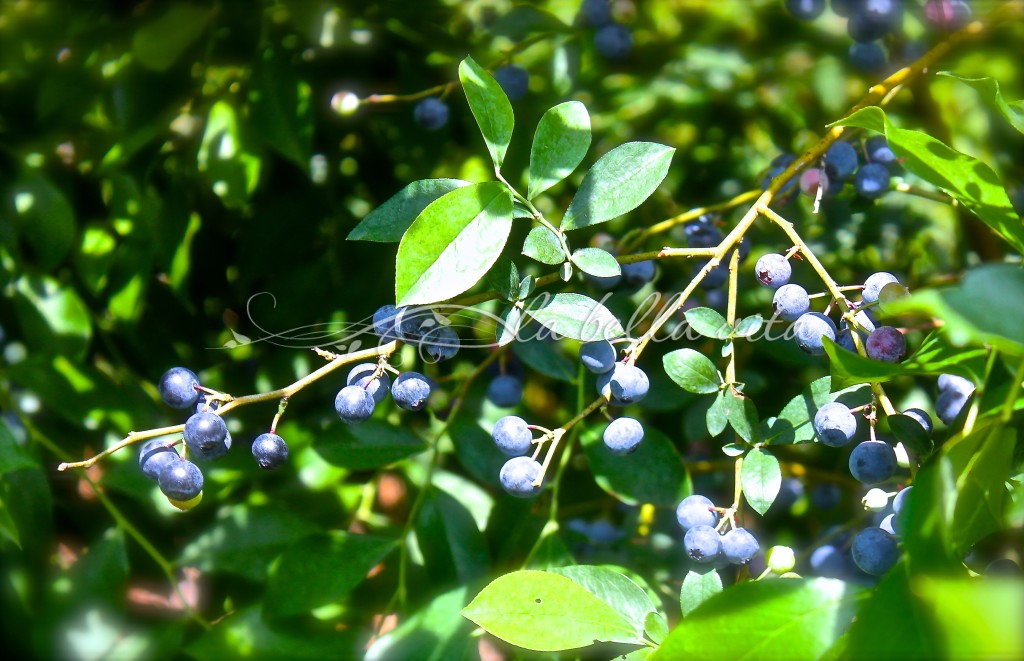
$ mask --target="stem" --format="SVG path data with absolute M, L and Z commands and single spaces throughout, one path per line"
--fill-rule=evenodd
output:
M 760 191 L 752 190 L 743 193 L 727 201 L 702 207 L 695 208 L 646 228 L 638 229 L 629 233 L 623 238 L 620 250 L 624 252 L 630 252 L 645 239 L 654 234 L 665 232 L 676 226 L 696 219 L 705 214 L 721 211 L 725 211 L 742 205 L 760 196 Z
M 540 487 L 542 484 L 553 457 L 565 433 L 593 412 L 606 404 L 606 400 L 602 397 L 595 400 L 582 410 L 573 418 L 558 429 L 553 430 L 551 443 L 547 454 L 542 465 L 541 473 L 533 483 L 535 487 Z
M 1022 358 L 1015 373 L 1002 408 L 1000 419 L 1004 424 L 1009 422 L 1012 416 L 1014 409 L 1014 404 L 1021 389 L 1022 383 L 1024 380 L 1024 358 Z
M 730 328 L 735 329 L 736 321 L 736 308 L 738 292 L 739 250 L 734 250 L 731 254 L 729 269 L 730 273 L 729 282 L 727 310 L 727 322 Z M 726 370 L 726 383 L 731 384 L 736 383 L 736 367 L 735 344 L 732 348 Z

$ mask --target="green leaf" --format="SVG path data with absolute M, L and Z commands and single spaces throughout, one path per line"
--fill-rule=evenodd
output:
M 781 472 L 778 460 L 771 453 L 759 448 L 754 448 L 744 457 L 741 470 L 741 481 L 743 493 L 747 501 L 755 511 L 763 516 L 774 501 L 779 492 L 781 484 Z
M 1001 94 L 998 81 L 991 77 L 977 78 L 967 78 L 951 72 L 937 72 L 937 76 L 946 76 L 959 81 L 975 89 L 987 103 L 995 107 L 1017 131 L 1024 133 L 1024 100 L 1019 100 L 1008 103 Z
M 852 407 L 869 403 L 872 399 L 870 387 L 862 383 L 832 394 L 832 377 L 823 377 L 811 383 L 804 392 L 790 400 L 780 413 L 778 417 L 771 421 L 766 436 L 766 442 L 775 445 L 812 442 L 816 436 L 813 427 L 813 419 L 819 408 L 828 402 L 839 401 Z
M 567 577 L 552 573 L 532 570 L 523 570 L 504 575 L 487 585 L 462 612 L 464 616 L 498 638 L 514 645 L 537 651 L 556 651 L 590 646 L 596 642 L 617 642 L 642 644 L 641 634 L 623 615 Z
M 145 68 L 156 71 L 165 71 L 172 67 L 188 48 L 201 37 L 213 13 L 212 9 L 186 4 L 176 3 L 171 5 L 158 17 L 148 22 L 137 30 L 132 37 L 132 52 L 135 59 Z
M 985 163 L 951 148 L 935 138 L 924 133 L 895 127 L 879 107 L 865 107 L 833 125 L 854 126 L 884 133 L 892 150 L 907 170 L 950 194 L 1004 238 L 1018 252 L 1024 252 L 1024 227 L 996 173 Z
M 460 617 L 460 611 L 470 595 L 467 586 L 462 586 L 436 597 L 393 630 L 374 641 L 366 651 L 365 661 L 382 661 L 390 659 L 419 659 L 423 661 L 443 661 L 466 658 L 472 641 L 471 636 L 473 629 L 471 623 Z M 429 640 L 429 645 L 424 645 L 425 640 Z
M 885 418 L 890 430 L 898 441 L 902 443 L 906 448 L 923 456 L 930 455 L 934 445 L 929 433 L 924 429 L 918 421 L 908 416 L 898 414 L 889 416 Z
M 669 628 L 667 620 L 661 613 L 655 612 L 650 612 L 645 619 L 644 630 L 645 634 L 655 643 L 660 645 L 669 634 Z
M 645 630 L 647 615 L 658 610 L 656 605 L 646 591 L 625 575 L 607 567 L 583 565 L 577 565 L 551 569 L 550 571 L 568 578 L 610 606 L 616 612 L 623 616 L 637 632 L 641 633 Z
M 617 318 L 600 303 L 586 296 L 573 293 L 560 293 L 552 295 L 545 293 L 525 301 L 525 312 L 546 328 L 560 336 L 583 341 L 609 340 L 622 336 L 625 332 Z
M 440 584 L 451 580 L 463 584 L 471 584 L 487 576 L 490 563 L 489 554 L 486 542 L 473 516 L 465 506 L 448 493 L 439 489 L 431 489 L 424 499 L 416 524 L 416 540 L 425 565 L 430 568 L 433 580 Z
M 63 286 L 57 281 L 47 276 L 31 276 L 23 275 L 14 282 L 14 306 L 20 327 L 30 349 L 43 355 L 59 354 L 71 357 L 81 355 L 88 345 L 92 332 L 90 314 L 88 309 L 72 288 Z
M 964 457 L 961 461 L 967 465 L 957 478 L 955 492 L 956 498 L 951 529 L 951 540 L 956 550 L 965 552 L 979 540 L 1000 529 L 1008 494 L 1005 484 L 1010 475 L 1014 450 L 1017 440 L 1014 428 L 995 425 L 989 431 L 977 430 L 971 435 L 979 437 L 976 442 L 960 450 L 954 444 L 944 447 L 944 454 L 958 453 Z M 973 441 L 970 437 L 964 441 Z
M 348 235 L 346 240 L 361 240 L 381 242 L 399 242 L 404 234 L 420 214 L 428 205 L 452 190 L 471 185 L 470 182 L 457 179 L 428 179 L 412 182 L 364 217 Z
M 725 402 L 726 412 L 730 425 L 739 437 L 748 443 L 758 441 L 756 437 L 759 432 L 758 425 L 759 420 L 756 408 L 753 402 L 750 398 L 737 394 L 731 388 L 726 391 Z
M 596 482 L 604 490 L 626 504 L 635 505 L 650 503 L 660 506 L 675 507 L 681 499 L 690 494 L 692 490 L 689 476 L 681 458 L 672 442 L 662 433 L 651 426 L 645 426 L 643 439 L 634 452 L 624 457 L 612 454 L 602 441 L 603 427 L 590 427 L 581 437 L 583 449 Z
M 751 316 L 744 318 L 737 323 L 736 328 L 733 334 L 734 337 L 747 337 L 753 335 L 759 331 L 763 324 L 763 319 L 759 313 Z
M 598 248 L 582 248 L 573 252 L 571 260 L 581 271 L 597 277 L 610 277 L 621 275 L 621 269 L 618 262 L 613 255 L 606 251 Z
M 505 185 L 495 181 L 456 188 L 428 205 L 410 226 L 401 240 L 396 261 L 396 298 L 398 306 L 433 303 L 457 296 L 474 286 L 486 273 L 501 253 L 512 226 L 510 193 Z
M 508 259 L 499 259 L 487 274 L 487 279 L 492 288 L 496 290 L 506 301 L 513 302 L 517 300 L 520 283 L 519 274 L 514 262 Z
M 290 160 L 304 172 L 308 172 L 312 153 L 313 124 L 310 114 L 311 89 L 309 84 L 295 75 L 295 70 L 290 58 L 281 52 L 268 48 L 262 52 L 260 62 L 253 72 L 253 86 L 249 95 L 252 124 L 259 139 L 268 147 Z
M 1004 578 L 983 580 L 937 577 L 921 575 L 912 579 L 913 595 L 921 600 L 924 610 L 932 614 L 937 624 L 942 643 L 939 648 L 949 659 L 1024 659 L 1024 629 L 1019 625 L 1024 619 L 1024 583 L 1019 579 Z
M 536 542 L 531 549 L 523 565 L 524 569 L 548 570 L 554 568 L 568 566 L 576 564 L 571 552 L 560 536 L 558 522 L 549 522 L 544 528 Z
M 683 581 L 680 593 L 680 601 L 681 611 L 684 618 L 690 614 L 699 606 L 713 596 L 721 592 L 723 588 L 721 578 L 714 568 L 705 568 L 698 571 L 692 570 L 688 572 Z
M 544 264 L 557 265 L 565 261 L 566 257 L 557 236 L 544 226 L 535 226 L 529 233 L 524 243 L 522 254 Z
M 31 250 L 32 261 L 43 271 L 50 271 L 59 265 L 70 252 L 75 241 L 76 223 L 73 209 L 63 191 L 37 172 L 29 171 L 12 183 L 9 193 L 9 212 L 18 235 Z
M 496 339 L 498 346 L 505 346 L 514 341 L 521 327 L 523 316 L 520 308 L 513 306 L 505 310 L 500 314 L 498 327 L 496 335 Z
M 863 602 L 849 631 L 848 659 L 927 659 L 950 658 L 942 645 L 938 630 L 931 614 L 912 593 L 906 564 L 900 563 L 882 577 L 870 598 Z
M 706 413 L 706 422 L 708 433 L 713 437 L 717 436 L 723 432 L 728 424 L 728 420 L 729 404 L 730 400 L 725 391 L 720 390 Z
M 336 424 L 318 433 L 314 446 L 316 453 L 330 464 L 356 470 L 363 470 L 387 466 L 426 449 L 424 442 L 406 426 L 394 425 L 374 420 L 370 420 L 358 425 L 346 425 Z
M 241 130 L 236 109 L 229 102 L 221 100 L 214 103 L 208 114 L 205 131 L 197 155 L 197 165 L 211 189 L 227 208 L 243 209 L 247 206 L 249 197 L 258 186 L 261 169 L 261 159 L 249 150 L 247 141 Z
M 569 32 L 571 28 L 551 13 L 542 10 L 529 5 L 518 5 L 513 7 L 494 22 L 489 29 L 490 34 L 509 37 L 517 41 L 535 33 L 558 33 Z
M 752 581 L 737 584 L 712 597 L 690 613 L 671 633 L 651 659 L 700 659 L 713 658 L 740 661 L 778 657 L 781 653 L 789 660 L 817 660 L 830 648 L 852 619 L 859 592 L 857 588 L 837 580 L 827 579 Z
M 517 300 L 523 300 L 533 292 L 535 288 L 535 279 L 531 276 L 528 275 L 523 277 L 519 284 L 517 296 Z
M 532 200 L 538 195 L 566 177 L 582 162 L 591 143 L 591 131 L 589 114 L 583 104 L 577 101 L 570 101 L 556 106 L 546 111 L 538 124 L 531 152 L 528 198 Z
M 287 659 L 297 661 L 317 661 L 350 660 L 363 657 L 355 652 L 363 643 L 356 632 L 350 632 L 325 634 L 320 632 L 296 630 L 294 626 L 273 627 L 264 620 L 257 606 L 228 614 L 211 629 L 185 648 L 189 656 L 201 661 L 221 661 L 228 658 L 252 658 Z
M 687 322 L 692 329 L 701 335 L 715 339 L 728 339 L 733 333 L 733 329 L 722 315 L 713 309 L 704 307 L 697 307 L 686 311 L 684 315 Z
M 513 132 L 514 118 L 512 107 L 504 92 L 493 76 L 474 61 L 470 56 L 460 63 L 459 76 L 472 112 L 478 124 L 496 170 L 500 169 Z
M 663 362 L 665 371 L 674 382 L 686 391 L 699 394 L 707 394 L 716 393 L 719 389 L 721 381 L 716 368 L 712 361 L 703 355 L 691 349 L 680 349 L 664 355 Z
M 38 467 L 38 462 L 29 455 L 24 447 L 17 442 L 10 429 L 8 420 L 0 417 L 0 475 L 10 472 L 25 469 Z
M 536 337 L 515 342 L 512 348 L 516 356 L 532 369 L 551 378 L 563 381 L 573 381 L 576 377 L 576 366 L 557 349 L 559 344 Z M 531 333 L 524 333 L 524 335 L 534 335 Z
M 638 207 L 653 193 L 665 178 L 675 149 L 655 143 L 630 142 L 613 149 L 598 160 L 585 177 L 561 222 L 561 230 L 574 230 L 604 222 L 622 215 Z

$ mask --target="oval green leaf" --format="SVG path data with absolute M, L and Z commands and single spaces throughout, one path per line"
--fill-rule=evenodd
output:
M 774 501 L 779 492 L 781 484 L 781 472 L 778 460 L 771 454 L 760 448 L 754 448 L 744 457 L 741 472 L 741 481 L 743 493 L 747 501 L 755 511 L 763 516 Z
M 687 322 L 692 329 L 701 335 L 714 339 L 726 339 L 734 332 L 725 318 L 718 312 L 708 307 L 697 307 L 686 311 L 684 315 Z
M 565 261 L 565 255 L 558 238 L 553 232 L 543 226 L 535 226 L 529 233 L 524 243 L 522 254 L 544 264 L 557 265 Z
M 468 56 L 459 66 L 459 76 L 472 112 L 477 122 L 497 171 L 501 167 L 513 132 L 514 118 L 512 106 L 504 92 L 493 76 Z
M 422 451 L 426 448 L 422 440 L 406 427 L 370 420 L 358 425 L 334 425 L 318 434 L 314 449 L 321 458 L 333 465 L 356 470 L 364 470 L 385 466 Z
M 572 293 L 559 293 L 554 295 L 544 294 L 535 297 L 525 302 L 525 313 L 557 335 L 583 341 L 609 340 L 622 336 L 624 331 L 618 319 L 604 306 L 595 300 L 583 295 Z
M 546 111 L 538 124 L 531 152 L 528 191 L 528 198 L 532 199 L 569 175 L 582 161 L 591 143 L 591 129 L 589 115 L 584 105 L 577 101 L 570 101 L 556 106 Z
M 686 391 L 699 394 L 710 394 L 718 391 L 721 383 L 720 378 L 713 362 L 705 356 L 692 349 L 681 349 L 667 354 L 662 358 L 665 371 L 674 382 Z
M 689 571 L 684 579 L 680 593 L 680 601 L 681 611 L 684 617 L 693 612 L 696 608 L 716 594 L 722 592 L 722 581 L 716 570 L 712 568 L 708 568 L 701 571 Z
M 610 606 L 624 617 L 632 625 L 638 636 L 644 631 L 647 615 L 658 610 L 648 593 L 627 576 L 607 567 L 587 565 L 574 565 L 565 567 L 555 568 L 550 571 L 567 577 Z
M 582 248 L 573 252 L 571 260 L 581 271 L 597 277 L 612 277 L 621 275 L 621 269 L 617 260 L 607 251 L 597 248 Z
M 359 223 L 347 236 L 346 240 L 361 240 L 381 242 L 398 242 L 422 211 L 431 203 L 452 190 L 470 185 L 470 182 L 457 179 L 429 179 L 412 182 L 362 219 Z

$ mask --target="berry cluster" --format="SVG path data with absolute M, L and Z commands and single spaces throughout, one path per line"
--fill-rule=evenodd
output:
M 687 555 L 693 561 L 704 564 L 712 564 L 717 567 L 732 564 L 745 565 L 761 550 L 757 539 L 746 528 L 734 526 L 724 534 L 720 533 L 719 514 L 712 501 L 704 496 L 695 494 L 684 498 L 677 507 L 676 515 L 679 526 L 685 531 L 684 548 Z
M 610 60 L 622 60 L 628 56 L 633 47 L 632 34 L 628 27 L 618 22 L 617 18 L 626 18 L 621 14 L 632 13 L 631 3 L 619 3 L 615 8 L 609 0 L 583 0 L 579 12 L 579 18 L 582 23 L 595 29 L 594 38 L 594 44 L 597 51 L 604 57 Z
M 900 174 L 901 168 L 885 137 L 876 135 L 856 143 L 844 140 L 837 141 L 830 146 L 823 157 L 820 167 L 810 168 L 804 171 L 798 180 L 790 180 L 779 194 L 785 202 L 792 198 L 791 194 L 797 184 L 801 193 L 814 199 L 822 198 L 829 199 L 843 196 L 848 183 L 853 194 L 865 200 L 876 200 L 890 190 L 892 176 Z M 784 171 L 795 159 L 794 155 L 786 153 L 774 158 L 762 179 L 762 188 L 766 189 L 772 180 Z

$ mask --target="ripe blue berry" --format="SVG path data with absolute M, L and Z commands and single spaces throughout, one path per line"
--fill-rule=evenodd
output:
M 167 498 L 177 501 L 187 501 L 199 495 L 203 487 L 203 475 L 199 468 L 189 460 L 179 459 L 178 461 L 165 465 L 161 470 L 158 477 L 158 484 L 161 491 Z
M 395 327 L 396 320 L 399 310 L 394 305 L 384 305 L 374 312 L 372 319 L 373 327 L 375 333 L 383 342 L 390 342 L 398 339 Z
M 348 424 L 354 424 L 362 422 L 371 417 L 375 404 L 374 400 L 370 393 L 362 387 L 354 385 L 343 387 L 338 393 L 335 400 L 335 409 L 341 420 Z
M 755 274 L 761 284 L 776 289 L 788 283 L 792 273 L 791 265 L 784 255 L 771 253 L 760 257 L 755 266 Z
M 883 69 L 887 62 L 887 55 L 885 50 L 881 43 L 877 41 L 870 41 L 866 42 L 855 42 L 849 46 L 848 56 L 851 63 L 857 70 L 866 73 L 874 73 Z
M 493 72 L 493 76 L 510 101 L 516 101 L 522 98 L 528 92 L 529 80 L 529 74 L 524 68 L 514 65 L 507 65 L 498 68 Z
M 612 370 L 598 376 L 597 383 L 597 391 L 614 405 L 619 406 L 640 402 L 647 394 L 649 389 L 649 381 L 645 372 L 636 366 L 623 363 L 616 363 Z
M 145 444 L 140 450 L 139 459 L 140 467 L 146 477 L 154 481 L 158 480 L 160 471 L 165 466 L 180 459 L 176 450 L 168 445 L 167 441 L 153 440 Z
M 815 19 L 823 13 L 825 8 L 825 0 L 786 0 L 785 5 L 790 14 L 799 20 L 810 21 Z
M 592 27 L 600 27 L 610 23 L 612 19 L 611 10 L 611 5 L 609 0 L 585 0 L 581 5 L 579 13 L 585 23 Z
M 898 27 L 902 19 L 902 0 L 863 0 L 856 5 L 848 20 L 847 29 L 848 35 L 856 41 L 863 42 L 871 41 L 881 38 Z
M 824 577 L 840 578 L 846 574 L 847 565 L 846 559 L 841 551 L 832 545 L 823 545 L 813 551 L 810 557 L 809 562 L 812 573 Z
M 860 531 L 855 537 L 852 545 L 851 552 L 854 563 L 865 573 L 876 576 L 880 576 L 886 573 L 899 559 L 899 550 L 896 542 L 890 534 L 877 527 L 872 527 Z
M 192 415 L 185 423 L 183 436 L 190 455 L 203 460 L 213 460 L 224 456 L 230 448 L 230 441 L 226 424 L 222 418 L 214 413 L 204 412 Z
M 974 384 L 969 380 L 963 377 L 953 374 L 942 374 L 938 377 L 937 384 L 940 393 L 950 391 L 957 392 L 966 396 L 971 394 L 975 389 Z
M 414 344 L 420 342 L 427 333 L 439 326 L 436 316 L 431 308 L 419 306 L 405 306 L 396 310 L 395 323 L 395 332 L 400 340 Z
M 887 140 L 884 136 L 874 136 L 865 141 L 865 151 L 869 162 L 883 165 L 892 171 L 893 168 L 898 166 L 895 154 L 888 145 Z
M 421 347 L 433 363 L 449 359 L 455 356 L 460 347 L 460 340 L 454 330 L 447 326 L 438 326 L 427 332 L 421 340 Z
M 635 451 L 644 436 L 644 430 L 640 422 L 632 418 L 622 417 L 611 422 L 606 428 L 603 434 L 603 442 L 611 452 L 618 455 L 626 455 Z
M 857 422 L 856 418 L 847 406 L 839 402 L 831 402 L 822 406 L 815 415 L 813 424 L 816 432 L 822 443 L 831 447 L 840 447 L 848 443 L 856 433 L 857 427 Z
M 893 512 L 885 516 L 879 524 L 879 528 L 891 535 L 899 535 L 901 527 L 897 520 L 897 518 Z
M 714 503 L 704 496 L 695 494 L 683 499 L 677 507 L 676 512 L 677 520 L 681 528 L 685 531 L 698 526 L 705 526 L 714 527 L 718 521 L 718 514 L 714 509 Z
M 899 362 L 904 356 L 906 352 L 906 343 L 903 335 L 896 327 L 882 326 L 871 332 L 866 342 L 866 352 L 868 357 L 874 360 L 886 362 Z
M 913 487 L 907 487 L 899 491 L 893 499 L 892 505 L 894 513 L 899 514 L 902 510 L 905 498 L 908 496 Z
M 869 199 L 875 199 L 880 197 L 888 191 L 891 176 L 887 167 L 877 163 L 868 163 L 859 169 L 854 180 L 854 187 L 859 196 Z
M 525 420 L 517 416 L 505 416 L 497 421 L 492 431 L 492 438 L 499 449 L 507 455 L 518 456 L 526 454 L 532 447 L 533 436 Z
M 771 163 L 768 170 L 762 179 L 762 189 L 767 190 L 772 180 L 783 172 L 792 162 L 796 160 L 796 156 L 789 153 L 783 153 L 776 157 Z M 795 178 L 789 180 L 780 191 L 780 196 L 784 196 L 791 192 L 797 184 Z
M 391 390 L 392 398 L 400 408 L 411 411 L 418 411 L 423 409 L 427 402 L 431 391 L 431 385 L 425 376 L 417 372 L 402 372 L 396 379 Z
M 356 366 L 349 372 L 345 385 L 363 387 L 373 398 L 376 404 L 386 399 L 390 385 L 390 379 L 386 372 L 376 375 L 378 365 L 374 363 L 364 363 Z
M 830 510 L 837 506 L 841 500 L 842 492 L 838 486 L 832 483 L 824 483 L 823 482 L 815 485 L 810 492 L 810 501 L 813 506 L 822 510 Z
M 492 380 L 487 389 L 487 399 L 491 401 L 496 406 L 504 408 L 510 408 L 515 406 L 522 400 L 522 384 L 520 380 L 514 376 L 508 375 L 501 375 Z
M 629 286 L 638 288 L 653 280 L 655 275 L 655 265 L 653 260 L 644 260 L 644 261 L 622 264 L 621 267 L 621 275 L 624 282 Z
M 741 527 L 730 530 L 721 537 L 722 554 L 730 563 L 743 565 L 748 563 L 759 550 L 759 544 L 757 540 L 747 529 Z
M 268 470 L 276 468 L 284 463 L 288 457 L 288 447 L 284 439 L 277 434 L 268 432 L 261 434 L 254 440 L 251 451 L 260 468 Z
M 724 237 L 719 228 L 707 222 L 697 222 L 684 225 L 684 231 L 686 236 L 687 246 L 691 248 L 710 248 L 718 246 Z
M 838 182 L 846 180 L 854 174 L 858 164 L 858 155 L 856 150 L 850 143 L 843 141 L 837 141 L 830 146 L 825 155 L 825 169 L 830 179 Z
M 946 425 L 952 425 L 963 409 L 969 399 L 969 395 L 959 390 L 947 390 L 940 393 L 935 402 L 935 409 L 937 417 Z
M 200 398 L 200 392 L 194 388 L 200 384 L 198 378 L 192 371 L 182 367 L 174 367 L 165 372 L 159 382 L 158 387 L 162 400 L 168 405 L 176 409 L 184 409 L 194 407 Z
M 617 354 L 613 344 L 604 340 L 583 343 L 579 350 L 580 359 L 584 367 L 591 372 L 597 374 L 602 374 L 612 370 L 615 364 Z
M 700 563 L 709 563 L 715 561 L 722 549 L 722 540 L 720 535 L 713 527 L 701 525 L 689 529 L 684 536 L 684 548 L 688 556 L 693 560 Z
M 632 48 L 632 36 L 630 30 L 624 26 L 613 23 L 604 26 L 597 30 L 594 39 L 594 43 L 597 50 L 604 57 L 611 60 L 620 60 L 626 57 Z
M 434 97 L 427 97 L 415 105 L 413 113 L 415 122 L 427 130 L 437 130 L 443 127 L 448 121 L 449 111 L 447 104 L 439 99 Z
M 510 494 L 517 497 L 528 498 L 536 495 L 542 487 L 535 487 L 534 482 L 540 477 L 542 470 L 541 464 L 529 457 L 519 456 L 508 460 L 503 466 L 500 471 L 499 477 L 502 487 Z
M 820 313 L 814 312 L 809 312 L 798 318 L 791 328 L 798 346 L 806 353 L 813 355 L 821 355 L 825 353 L 822 339 L 826 337 L 834 342 L 836 337 L 836 328 L 832 320 Z
M 886 272 L 876 272 L 866 279 L 862 293 L 862 297 L 865 303 L 872 303 L 876 302 L 882 289 L 889 283 L 898 283 L 898 279 L 893 274 Z
M 810 302 L 808 294 L 802 286 L 795 284 L 786 284 L 779 288 L 775 293 L 773 300 L 773 309 L 783 320 L 794 321 L 810 310 Z
M 849 468 L 854 478 L 864 484 L 877 484 L 888 480 L 895 473 L 897 466 L 897 459 L 893 449 L 886 441 L 863 441 L 855 447 L 849 458 Z

